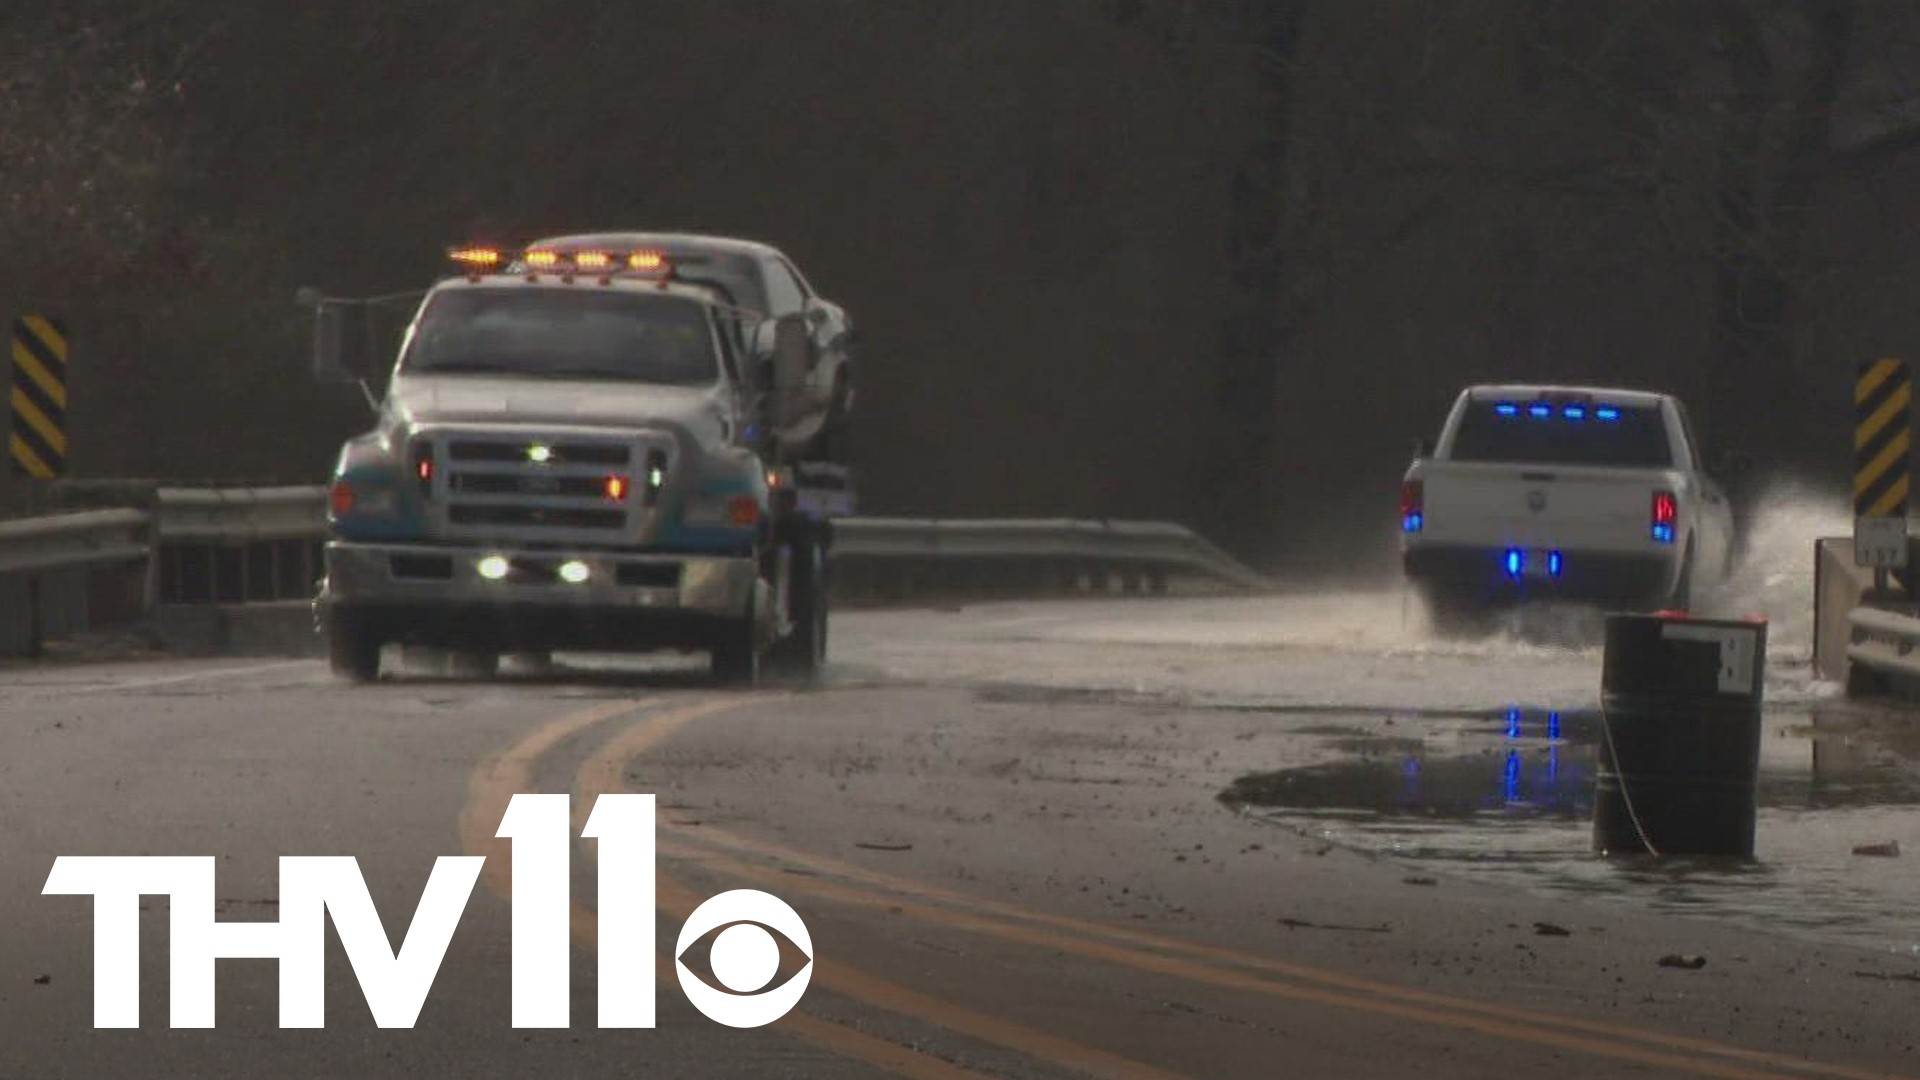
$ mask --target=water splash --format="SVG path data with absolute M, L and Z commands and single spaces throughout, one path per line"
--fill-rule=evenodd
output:
M 1804 660 L 1812 654 L 1814 549 L 1817 538 L 1851 535 L 1851 520 L 1844 492 L 1817 488 L 1799 481 L 1783 481 L 1770 486 L 1759 498 L 1748 517 L 1744 549 L 1726 581 L 1702 592 L 1697 607 L 1704 613 L 1737 617 L 1753 614 L 1765 616 L 1769 623 L 1769 655 L 1780 660 Z

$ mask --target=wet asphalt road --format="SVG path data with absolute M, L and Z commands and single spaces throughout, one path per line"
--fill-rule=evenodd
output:
M 316 662 L 134 662 L 14 667 L 0 680 L 0 1077 L 188 1076 L 1145 1077 L 1616 1075 L 1767 1077 L 1920 1075 L 1920 967 L 1890 914 L 1886 934 L 1834 935 L 1734 903 L 1694 917 L 1663 882 L 1604 890 L 1555 888 L 1547 876 L 1480 872 L 1544 835 L 1529 816 L 1481 831 L 1440 827 L 1449 851 L 1483 844 L 1482 858 L 1433 858 L 1381 834 L 1378 808 L 1241 806 L 1217 797 L 1247 777 L 1337 767 L 1419 748 L 1436 763 L 1477 754 L 1491 718 L 1513 702 L 1577 711 L 1597 697 L 1594 651 L 1499 643 L 1433 647 L 1372 604 L 1330 601 L 1027 605 L 849 614 L 837 622 L 833 676 L 823 689 L 723 693 L 682 672 L 582 666 L 558 678 L 472 683 L 413 676 L 358 690 L 336 685 Z M 577 809 L 614 790 L 660 796 L 661 942 L 670 942 L 690 905 L 725 888 L 759 887 L 787 899 L 808 922 L 817 958 L 802 1007 L 771 1028 L 740 1032 L 707 1021 L 667 982 L 655 1030 L 597 1031 L 593 850 L 573 853 L 572 1029 L 524 1032 L 510 1027 L 508 879 L 492 831 L 513 792 L 568 792 Z M 217 1030 L 168 1030 L 166 902 L 151 898 L 142 917 L 142 1028 L 92 1030 L 90 902 L 38 894 L 56 854 L 217 854 L 221 919 L 273 918 L 278 854 L 356 855 L 390 933 L 399 936 L 437 855 L 490 856 L 416 1028 L 376 1029 L 337 942 L 329 941 L 325 1031 L 280 1031 L 272 961 L 221 961 Z M 1784 653 L 1769 684 L 1783 731 L 1828 698 Z M 1882 718 L 1849 718 L 1854 748 L 1898 774 L 1905 749 Z M 1911 815 L 1894 805 L 1874 821 L 1872 840 L 1912 835 Z M 1820 842 L 1804 838 L 1774 861 L 1795 865 Z M 1706 958 L 1697 971 L 1659 965 L 1669 953 Z M 1561 839 L 1554 866 L 1592 866 Z

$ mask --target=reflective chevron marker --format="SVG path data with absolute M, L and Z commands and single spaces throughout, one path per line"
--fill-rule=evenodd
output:
M 1911 373 L 1906 361 L 1882 359 L 1860 366 L 1854 392 L 1855 419 L 1853 496 L 1855 517 L 1855 553 L 1857 565 L 1885 568 L 1905 567 L 1907 560 L 1907 512 L 1910 484 Z
M 63 322 L 40 315 L 26 315 L 12 325 L 9 454 L 16 474 L 38 479 L 49 479 L 66 474 L 67 448 L 66 430 L 68 338 Z

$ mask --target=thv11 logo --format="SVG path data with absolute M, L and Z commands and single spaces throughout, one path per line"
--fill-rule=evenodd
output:
M 281 857 L 278 922 L 215 921 L 216 858 L 209 856 L 59 856 L 42 894 L 91 895 L 94 901 L 94 1026 L 101 1028 L 139 1027 L 139 900 L 148 894 L 169 896 L 170 1027 L 214 1027 L 216 959 L 271 958 L 279 963 L 279 1021 L 282 1028 L 323 1028 L 325 921 L 330 918 L 378 1026 L 411 1028 L 420 1013 L 485 861 L 485 856 L 439 856 L 400 948 L 394 952 L 354 856 Z M 812 977 L 813 949 L 807 927 L 794 909 L 769 893 L 741 888 L 711 897 L 690 913 L 677 938 L 675 961 L 680 986 L 696 1009 L 720 1024 L 747 1029 L 772 1023 L 796 1006 Z M 567 1028 L 570 1021 L 570 797 L 562 794 L 515 794 L 495 835 L 511 840 L 512 1021 L 515 1028 Z M 603 1028 L 653 1028 L 656 1014 L 655 795 L 611 794 L 597 799 L 581 835 L 598 840 L 598 1025 Z M 727 991 L 716 989 L 689 970 L 683 958 L 689 947 L 717 928 L 709 966 Z M 767 990 L 779 967 L 781 949 L 769 930 L 779 930 L 807 959 L 786 984 Z

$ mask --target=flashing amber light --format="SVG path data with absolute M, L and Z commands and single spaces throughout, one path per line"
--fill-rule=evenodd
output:
M 475 271 L 498 265 L 502 259 L 501 251 L 493 248 L 477 247 L 468 247 L 451 250 L 449 256 L 453 261 Z
M 750 495 L 736 495 L 728 500 L 726 507 L 726 519 L 729 525 L 737 527 L 750 527 L 758 523 L 760 516 L 760 508 L 757 499 Z
M 585 251 L 577 253 L 574 257 L 574 263 L 580 270 L 601 270 L 610 269 L 613 264 L 612 258 L 608 253 L 600 251 Z
M 627 261 L 630 269 L 642 271 L 655 271 L 663 269 L 666 265 L 666 258 L 660 251 L 642 250 L 632 252 L 629 256 Z
M 352 488 L 347 482 L 337 482 L 331 486 L 329 493 L 329 511 L 335 518 L 350 515 L 355 505 L 355 496 Z
M 549 269 L 558 265 L 560 260 L 559 254 L 552 251 L 532 251 L 525 254 L 525 262 L 530 267 L 538 269 Z
M 627 477 L 619 475 L 608 476 L 604 485 L 604 491 L 607 498 L 614 501 L 623 501 L 627 494 L 629 486 Z

